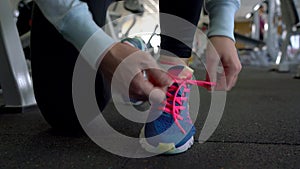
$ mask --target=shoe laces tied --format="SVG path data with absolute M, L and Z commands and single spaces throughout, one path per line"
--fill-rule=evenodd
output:
M 190 90 L 187 85 L 195 85 L 205 87 L 210 86 L 214 86 L 217 84 L 213 82 L 202 81 L 198 80 L 191 80 L 192 75 L 191 75 L 186 78 L 180 78 L 176 76 L 170 75 L 173 80 L 173 84 L 169 87 L 166 94 L 167 98 L 163 101 L 164 107 L 162 107 L 158 108 L 166 113 L 171 114 L 175 123 L 183 134 L 186 134 L 186 132 L 179 122 L 178 120 L 182 120 L 184 119 L 180 114 L 181 110 L 187 110 L 186 106 L 183 105 L 183 101 L 188 101 L 187 95 L 190 91 Z M 192 121 L 188 113 L 187 112 L 188 116 L 188 120 L 192 125 Z M 178 94 L 181 88 L 183 88 L 183 92 L 179 96 Z

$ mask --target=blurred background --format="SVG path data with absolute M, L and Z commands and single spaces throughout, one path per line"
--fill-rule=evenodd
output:
M 210 139 L 202 145 L 196 141 L 192 151 L 176 156 L 167 157 L 161 156 L 144 159 L 130 159 L 117 156 L 103 150 L 85 136 L 67 136 L 68 134 L 53 131 L 46 115 L 41 113 L 37 104 L 32 83 L 31 54 L 31 35 L 33 0 L 0 0 L 0 168 L 156 168 L 222 168 L 277 168 L 300 169 L 300 40 L 300 0 L 241 0 L 241 7 L 235 16 L 235 26 L 234 31 L 238 53 L 243 69 L 239 76 L 239 80 L 234 90 L 227 93 L 227 100 L 223 116 L 219 125 Z M 159 57 L 160 43 L 159 33 L 158 0 L 129 0 L 112 3 L 109 7 L 106 16 L 106 26 L 102 28 L 113 38 L 118 41 L 128 37 L 137 37 L 142 39 L 148 50 L 155 58 Z M 205 35 L 208 29 L 209 19 L 206 13 L 203 9 L 198 26 L 200 33 L 195 35 L 191 67 L 195 69 L 195 77 L 203 78 L 204 61 L 207 39 Z M 122 118 L 112 113 L 114 109 L 110 108 L 108 113 L 113 115 L 107 119 L 121 132 L 130 133 L 129 135 L 138 135 L 137 125 L 127 122 Z M 200 114 L 195 125 L 197 129 L 201 129 L 210 105 L 210 94 L 200 89 L 201 95 L 201 101 Z M 49 71 L 56 70 L 56 66 L 52 65 Z M 49 99 L 55 101 L 60 95 Z M 41 78 L 50 79 L 41 74 Z

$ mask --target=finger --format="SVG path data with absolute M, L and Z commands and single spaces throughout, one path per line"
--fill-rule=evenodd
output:
M 207 49 L 206 52 L 206 72 L 207 70 L 206 77 L 206 81 L 213 82 L 217 82 L 218 75 L 218 71 L 220 60 L 219 54 L 218 54 L 213 45 L 214 44 L 208 43 Z M 207 86 L 208 89 L 210 90 L 214 88 L 214 87 Z
M 145 96 L 151 104 L 157 103 L 161 103 L 165 98 L 165 91 L 162 90 L 164 89 L 157 87 L 153 86 L 153 85 L 150 81 L 146 80 L 144 81 L 144 85 L 140 86 L 142 87 L 141 90 L 145 92 L 144 93 Z
M 140 72 L 133 80 L 130 89 L 130 93 L 132 98 L 143 100 L 148 100 L 151 102 L 149 103 L 157 102 L 159 103 L 163 101 L 165 96 L 165 92 L 161 89 L 163 88 L 155 87 L 154 86 L 151 82 L 144 78 L 144 76 Z
M 227 85 L 226 80 L 226 76 L 224 72 L 220 73 L 218 73 L 217 76 L 218 76 L 217 79 L 217 84 L 215 88 L 214 89 L 214 90 L 219 91 L 226 91 Z
M 130 97 L 135 99 L 142 100 L 148 100 L 148 95 L 145 93 L 149 93 L 152 88 L 154 87 L 151 83 L 149 84 L 142 74 L 141 72 L 134 77 L 130 84 L 129 91 L 129 93 Z
M 173 82 L 172 78 L 163 70 L 159 68 L 157 69 L 151 69 L 147 70 L 147 74 L 148 80 L 154 84 L 155 86 L 159 87 L 163 87 L 171 85 Z
M 227 91 L 231 89 L 234 85 L 236 81 L 237 77 L 237 74 L 229 74 L 228 76 L 227 74 L 226 81 L 227 86 L 226 84 L 226 89 Z
M 169 85 L 172 83 L 172 79 L 170 77 L 167 73 L 167 72 L 160 68 L 155 59 L 149 54 L 145 52 L 139 51 L 136 52 L 131 55 L 133 55 L 135 56 L 133 62 L 138 63 L 139 63 L 137 68 L 138 68 L 141 70 L 146 70 L 146 73 L 148 80 L 152 82 L 155 86 L 162 87 L 168 85 Z
M 234 77 L 233 75 L 233 78 L 230 84 L 227 85 L 227 89 L 228 91 L 232 89 L 235 85 L 237 81 L 238 77 L 236 74 Z
M 217 84 L 213 86 L 211 85 L 204 85 L 203 87 L 207 89 L 209 91 L 213 91 L 217 85 Z M 211 82 L 216 82 L 216 80 L 214 81 L 211 80 L 211 77 L 207 71 L 206 73 L 206 80 L 204 81 Z M 215 78 L 214 76 L 212 79 Z
M 205 88 L 210 91 L 211 91 L 213 87 L 208 85 L 205 85 L 204 88 Z M 204 81 L 211 82 L 210 79 L 209 75 L 210 74 L 206 73 L 206 80 Z
M 238 74 L 239 74 L 241 70 L 241 66 L 239 63 L 238 65 L 229 67 L 230 66 L 226 66 L 225 68 L 225 72 L 227 75 L 226 79 L 227 83 L 227 90 L 230 90 L 235 84 L 237 80 Z

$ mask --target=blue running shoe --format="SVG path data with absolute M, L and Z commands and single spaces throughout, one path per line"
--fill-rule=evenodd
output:
M 210 85 L 211 83 L 202 81 L 192 80 L 193 70 L 187 66 L 179 65 L 170 67 L 168 70 L 168 73 L 173 80 L 173 84 L 169 87 L 166 94 L 166 98 L 162 103 L 151 105 L 151 107 L 148 119 L 148 123 L 146 123 L 140 134 L 140 142 L 142 146 L 146 151 L 159 154 L 176 154 L 181 153 L 186 151 L 193 145 L 194 139 L 194 135 L 196 131 L 190 116 L 189 111 L 189 107 L 188 102 L 190 90 L 191 85 L 196 85 L 201 86 Z
M 142 51 L 147 51 L 147 46 L 143 39 L 139 37 L 135 36 L 137 37 L 131 38 L 125 38 L 120 41 L 123 43 L 128 44 L 141 50 Z

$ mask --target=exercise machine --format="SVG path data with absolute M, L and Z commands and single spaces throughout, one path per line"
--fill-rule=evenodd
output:
M 299 12 L 298 12 L 300 7 L 299 2 L 296 0 L 281 0 L 281 7 L 282 19 L 285 27 L 284 32 L 282 38 L 282 43 L 280 49 L 280 51 L 277 56 L 275 62 L 275 68 L 280 72 L 286 72 L 290 71 L 291 67 L 292 64 L 296 64 L 289 59 L 288 51 L 287 51 L 290 44 L 291 37 L 295 35 L 300 35 L 300 27 Z M 297 4 L 298 6 L 295 5 Z
M 35 107 L 36 101 L 34 95 L 32 83 L 31 79 L 25 58 L 23 50 L 13 14 L 12 6 L 9 0 L 1 0 L 0 3 L 0 82 L 3 93 L 4 100 L 4 104 L 0 110 L 2 112 L 23 112 L 30 108 Z

